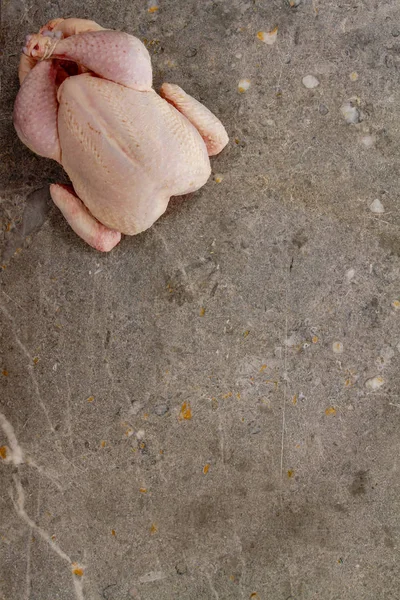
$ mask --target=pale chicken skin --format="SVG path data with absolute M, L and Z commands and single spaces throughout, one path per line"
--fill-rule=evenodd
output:
M 19 66 L 20 89 L 14 106 L 14 124 L 19 138 L 35 153 L 58 161 L 68 174 L 73 186 L 50 185 L 51 197 L 76 233 L 90 245 L 100 251 L 109 251 L 121 240 L 121 234 L 134 235 L 148 229 L 166 210 L 170 197 L 193 192 L 205 184 L 211 173 L 209 157 L 218 153 L 228 144 L 228 136 L 222 124 L 207 108 L 173 84 L 163 84 L 159 96 L 152 88 L 152 71 L 150 57 L 144 45 L 136 38 L 125 33 L 104 29 L 92 21 L 77 19 L 56 19 L 44 26 L 38 34 L 28 35 Z

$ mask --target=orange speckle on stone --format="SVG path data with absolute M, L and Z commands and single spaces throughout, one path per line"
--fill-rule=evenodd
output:
M 287 471 L 287 474 L 289 478 L 292 478 L 294 474 L 294 470 L 292 469 L 291 469 Z
M 8 232 L 11 230 L 11 224 L 12 226 L 11 222 L 8 222 L 6 226 L 5 231 Z
M 79 577 L 81 577 L 85 574 L 84 573 L 83 569 L 79 567 L 75 567 L 72 572 L 73 572 L 73 574 Z
M 93 397 L 95 396 L 91 396 L 87 398 L 87 400 L 89 403 L 93 402 L 95 398 Z
M 250 599 L 255 600 L 259 600 L 260 597 L 259 597 L 258 593 L 254 592 L 250 595 Z
M 236 395 L 237 398 L 240 399 L 241 399 L 241 394 L 238 392 Z
M 312 339 L 312 343 L 315 344 L 319 341 L 319 338 L 317 336 L 313 336 Z
M 101 441 L 101 446 L 103 449 L 106 445 L 106 441 L 102 440 L 104 441 Z
M 203 467 L 203 472 L 205 476 L 208 473 L 210 466 L 211 465 L 207 464 Z
M 9 373 L 5 368 L 2 372 L 2 375 L 6 377 L 7 375 L 8 377 Z
M 1 446 L 0 449 L 0 457 L 4 460 L 6 459 L 7 455 L 7 447 L 5 446 Z
M 276 26 L 275 28 L 268 32 L 264 31 L 259 31 L 257 34 L 257 38 L 263 42 L 269 45 L 273 45 L 275 43 L 277 36 L 278 31 L 278 27 Z
M 334 407 L 330 407 L 325 410 L 325 414 L 328 416 L 337 414 L 336 413 L 336 409 Z
M 56 535 L 52 535 L 51 538 L 53 541 L 56 539 Z
M 143 416 L 143 419 L 146 420 L 149 418 L 149 414 L 147 413 L 146 412 Z
M 243 337 L 247 337 L 250 333 L 250 330 L 246 330 L 243 334 Z
M 113 528 L 111 531 L 112 536 L 115 536 L 116 534 L 115 530 Z
M 180 414 L 179 416 L 179 420 L 190 420 L 192 417 L 192 413 L 190 403 L 188 403 L 184 402 L 181 408 Z
M 154 523 L 151 525 L 150 532 L 152 535 L 155 534 L 158 530 L 157 526 Z
M 143 487 L 139 489 L 140 493 L 144 493 L 143 494 L 147 493 L 147 489 Z
M 7 265 L 4 264 L 0 267 L 4 270 L 7 268 Z
M 162 449 L 161 450 L 160 448 L 159 453 L 161 456 L 164 452 L 164 450 Z
M 294 395 L 292 399 L 293 405 L 296 405 L 297 403 L 297 395 Z
M 226 399 L 232 397 L 233 393 L 232 395 L 232 392 L 229 392 L 225 394 L 221 397 L 224 399 Z
M 238 83 L 238 89 L 239 93 L 244 93 L 250 88 L 251 84 L 251 83 L 249 79 L 240 79 L 240 80 Z
M 199 310 L 199 315 L 200 317 L 204 317 L 206 311 L 205 307 L 201 307 L 200 312 Z
M 40 360 L 39 357 L 34 357 L 33 360 L 34 364 L 36 365 L 39 361 Z
M 266 371 L 265 370 L 267 367 L 267 365 L 265 364 L 263 364 L 260 369 L 260 372 Z
M 149 6 L 148 12 L 152 14 L 158 11 L 159 9 L 159 7 L 157 6 L 151 6 L 150 8 Z

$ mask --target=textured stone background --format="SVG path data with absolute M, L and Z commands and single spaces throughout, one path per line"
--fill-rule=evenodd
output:
M 250 600 L 399 600 L 399 482 L 400 236 L 399 232 L 400 8 L 398 0 L 302 1 L 292 9 L 285 0 L 161 0 L 155 12 L 145 1 L 3 0 L 2 11 L 3 68 L 1 114 L 1 260 L 0 533 L 0 600 Z M 173 201 L 167 213 L 151 230 L 135 238 L 126 238 L 109 256 L 96 253 L 75 236 L 48 198 L 48 183 L 65 178 L 58 165 L 35 156 L 19 142 L 11 124 L 12 107 L 17 90 L 17 63 L 24 36 L 57 15 L 86 17 L 147 39 L 152 53 L 156 87 L 164 80 L 178 83 L 219 115 L 230 133 L 230 146 L 211 162 L 222 183 L 211 180 L 196 195 Z M 348 125 L 341 111 L 342 105 L 354 97 L 360 122 Z M 257 39 L 257 31 L 279 27 L 276 44 L 270 47 Z M 306 89 L 301 80 L 309 74 L 320 80 L 316 89 Z M 369 207 L 378 198 L 386 211 L 376 215 Z M 378 376 L 384 384 L 374 391 L 365 383 Z M 249 78 L 250 88 L 240 95 L 237 82 Z M 336 341 L 344 345 L 342 354 L 332 351 Z

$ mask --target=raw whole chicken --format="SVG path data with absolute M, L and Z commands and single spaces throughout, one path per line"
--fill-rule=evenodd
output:
M 76 233 L 91 246 L 101 251 L 109 251 L 121 240 L 121 234 L 134 235 L 148 229 L 166 210 L 170 197 L 193 192 L 205 184 L 211 173 L 209 157 L 220 152 L 229 141 L 222 123 L 204 106 L 176 85 L 163 83 L 159 96 L 152 88 L 152 68 L 149 54 L 142 42 L 127 33 L 104 29 L 93 21 L 77 19 L 56 19 L 46 24 L 37 34 L 27 36 L 20 62 L 19 75 L 21 85 L 14 106 L 14 124 L 19 137 L 36 154 L 56 160 L 64 167 L 74 187 L 56 184 L 50 186 L 51 197 Z

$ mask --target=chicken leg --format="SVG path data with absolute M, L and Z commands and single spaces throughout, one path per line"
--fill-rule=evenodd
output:
M 37 60 L 56 59 L 72 61 L 103 78 L 139 91 L 149 91 L 152 86 L 152 72 L 150 56 L 147 50 L 140 40 L 123 32 L 111 30 L 101 30 L 97 31 L 88 31 L 60 39 L 39 33 L 28 36 L 24 52 L 27 56 Z

